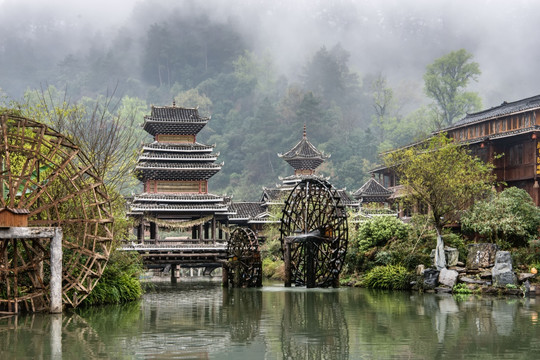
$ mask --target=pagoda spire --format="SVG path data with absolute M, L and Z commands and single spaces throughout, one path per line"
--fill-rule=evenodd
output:
M 312 144 L 311 144 L 307 138 L 306 124 L 304 124 L 302 139 L 290 150 L 283 154 L 278 154 L 279 157 L 284 159 L 290 165 L 295 169 L 295 175 L 313 175 L 316 168 L 326 160 L 329 156 L 320 151 Z

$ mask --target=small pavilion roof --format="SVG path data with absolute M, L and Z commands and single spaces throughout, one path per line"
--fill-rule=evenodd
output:
M 306 169 L 314 170 L 330 156 L 320 151 L 312 144 L 308 141 L 306 133 L 306 128 L 304 124 L 304 130 L 302 139 L 290 150 L 284 154 L 278 154 L 278 156 L 288 162 L 295 170 Z
M 353 193 L 353 197 L 361 202 L 384 202 L 394 193 L 386 188 L 374 179 L 372 176 L 365 184 Z

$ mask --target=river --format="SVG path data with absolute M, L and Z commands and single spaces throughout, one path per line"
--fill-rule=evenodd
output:
M 385 292 L 354 288 L 323 289 L 285 288 L 280 284 L 266 284 L 262 289 L 222 289 L 218 280 L 182 278 L 178 284 L 154 283 L 140 301 L 124 305 L 68 310 L 61 315 L 33 314 L 0 319 L 0 359 L 283 359 L 540 359 L 539 301 L 534 298 L 500 298 L 427 294 L 404 292 Z

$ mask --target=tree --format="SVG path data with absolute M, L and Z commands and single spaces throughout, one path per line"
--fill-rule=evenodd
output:
M 419 145 L 405 148 L 387 154 L 384 159 L 386 166 L 393 168 L 407 192 L 407 196 L 428 206 L 430 211 L 430 216 L 437 233 L 436 266 L 439 270 L 445 267 L 444 244 L 441 236 L 443 227 L 447 224 L 456 220 L 460 212 L 472 205 L 474 201 L 483 197 L 490 189 L 496 177 L 492 174 L 493 165 L 471 155 L 468 148 L 453 143 L 442 133 Z
M 119 198 L 135 185 L 136 179 L 132 175 L 141 141 L 145 136 L 139 122 L 147 108 L 145 103 L 140 99 L 125 97 L 121 100 L 114 98 L 114 94 L 100 97 L 96 99 L 84 98 L 73 105 L 66 94 L 51 86 L 47 90 L 35 91 L 29 91 L 25 96 L 27 104 L 21 105 L 22 115 L 44 123 L 66 136 L 83 151 L 93 165 L 97 175 L 104 180 L 113 201 Z
M 435 60 L 432 64 L 428 65 L 424 78 L 426 95 L 436 101 L 436 111 L 437 117 L 436 124 L 438 128 L 450 126 L 454 121 L 466 113 L 470 111 L 478 110 L 481 106 L 481 101 L 479 95 L 474 92 L 466 92 L 465 89 L 471 80 L 477 81 L 477 78 L 481 73 L 478 63 L 471 61 L 472 55 L 462 48 Z
M 538 229 L 540 225 L 540 209 L 536 207 L 531 197 L 525 190 L 514 187 L 510 187 L 499 193 L 494 195 L 488 200 L 475 203 L 469 210 L 465 212 L 461 218 L 461 223 L 463 231 L 473 232 L 485 237 L 489 240 L 503 245 L 503 247 L 508 245 L 519 246 L 526 245 L 528 240 L 536 239 L 539 233 Z

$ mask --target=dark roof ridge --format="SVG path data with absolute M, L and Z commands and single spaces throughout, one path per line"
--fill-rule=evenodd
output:
M 510 102 L 504 101 L 500 105 L 472 113 L 468 113 L 465 117 L 443 130 L 447 130 L 482 121 L 515 113 L 526 111 L 532 108 L 540 107 L 540 95 L 537 95 Z

